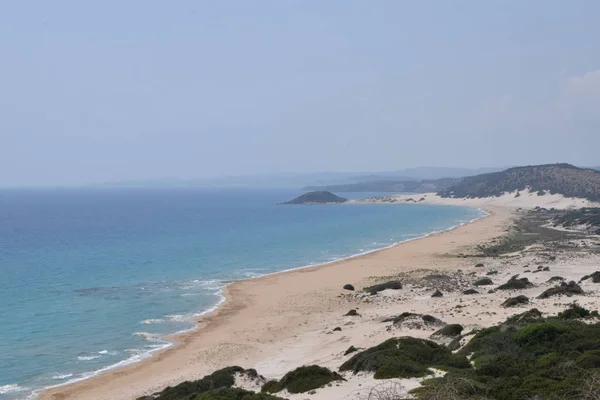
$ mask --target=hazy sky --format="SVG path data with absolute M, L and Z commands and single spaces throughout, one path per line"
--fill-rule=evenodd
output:
M 595 0 L 435 1 L 293 1 L 287 0 L 259 1 L 80 1 L 0 1 L 0 185 L 65 184 L 174 177 L 184 179 L 271 172 L 352 171 L 395 170 L 413 166 L 492 166 L 565 161 L 581 165 L 600 165 L 600 2 Z

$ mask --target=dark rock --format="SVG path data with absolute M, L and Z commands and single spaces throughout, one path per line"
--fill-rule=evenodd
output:
M 341 327 L 337 327 L 333 329 L 334 333 L 336 331 L 342 331 Z
M 464 291 L 463 290 L 463 294 L 467 295 L 478 294 L 480 293 L 476 290 L 474 289 L 468 289 Z
M 518 278 L 519 274 L 513 276 L 504 284 L 500 285 L 497 289 L 502 290 L 518 290 L 533 287 L 533 284 L 526 277 L 522 278 Z
M 529 298 L 523 295 L 520 295 L 515 297 L 509 298 L 503 303 L 502 304 L 503 307 L 514 307 L 523 304 L 528 304 L 529 302 Z
M 458 324 L 449 324 L 440 329 L 432 334 L 431 337 L 440 336 L 451 337 L 455 337 L 460 336 L 463 330 L 462 326 Z
M 496 289 L 490 289 L 488 292 L 488 294 L 491 294 L 496 293 Z
M 484 267 L 484 264 L 483 263 L 479 263 L 475 265 L 476 268 L 480 268 Z
M 587 275 L 581 278 L 581 281 L 583 281 L 587 280 L 591 278 L 593 283 L 600 283 L 600 271 L 597 271 L 589 275 Z
M 353 291 L 355 290 L 354 286 L 350 284 L 347 284 L 343 286 L 343 289 L 346 290 Z
M 525 270 L 524 273 L 528 273 L 532 271 L 530 270 Z
M 560 281 L 564 281 L 565 279 L 564 277 L 558 276 L 554 276 L 552 277 L 547 281 L 548 283 Z
M 390 289 L 397 290 L 402 289 L 402 284 L 400 281 L 394 280 L 396 281 L 391 281 L 384 283 L 378 284 L 364 288 L 364 290 L 372 295 L 374 295 L 381 291 L 388 289 Z
M 473 285 L 478 286 L 493 285 L 493 281 L 489 278 L 481 278 L 479 279 L 473 283 Z
M 551 261 L 555 261 L 556 260 L 556 256 L 552 255 L 554 256 L 549 256 L 549 260 Z
M 549 267 L 545 267 L 544 266 L 543 271 L 550 271 L 550 268 Z
M 343 316 L 360 316 L 360 314 L 354 309 L 351 310 Z
M 580 286 L 576 283 L 573 280 L 568 283 L 562 282 L 559 286 L 552 288 L 548 289 L 538 296 L 538 298 L 543 299 L 553 296 L 560 295 L 565 295 L 569 296 L 574 295 L 580 295 L 584 294 L 584 293 Z
M 487 276 L 496 275 L 498 274 L 498 271 L 494 270 L 490 271 L 489 270 L 486 274 Z
M 432 294 L 431 298 L 432 296 L 432 298 L 439 297 L 443 297 L 443 293 L 441 291 L 437 290 Z

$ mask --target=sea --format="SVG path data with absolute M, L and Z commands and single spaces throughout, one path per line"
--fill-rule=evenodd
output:
M 41 389 L 88 378 L 107 370 L 139 361 L 170 345 L 165 335 L 194 328 L 194 318 L 215 308 L 223 301 L 222 290 L 229 282 L 333 261 L 383 248 L 460 225 L 483 216 L 484 212 L 478 209 L 452 206 L 359 204 L 286 206 L 277 204 L 302 194 L 293 189 L 105 188 L 80 188 L 76 189 L 0 189 L 0 399 L 33 399 Z M 345 196 L 351 198 L 366 197 L 368 193 Z

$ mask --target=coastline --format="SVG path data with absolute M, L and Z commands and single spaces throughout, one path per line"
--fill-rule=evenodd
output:
M 231 333 L 234 323 L 232 319 L 243 311 L 252 308 L 256 290 L 250 291 L 253 296 L 244 291 L 246 286 L 259 286 L 268 284 L 273 280 L 282 280 L 287 281 L 297 275 L 314 274 L 324 270 L 334 270 L 346 264 L 354 264 L 389 258 L 386 253 L 413 243 L 422 243 L 431 238 L 446 237 L 459 230 L 477 225 L 480 221 L 496 220 L 500 215 L 503 228 L 512 217 L 513 212 L 503 207 L 486 206 L 484 211 L 488 214 L 440 232 L 433 232 L 418 238 L 412 238 L 393 245 L 322 264 L 312 265 L 232 282 L 223 289 L 224 300 L 211 311 L 207 312 L 198 319 L 198 325 L 193 329 L 168 336 L 174 343 L 143 360 L 114 368 L 109 368 L 91 377 L 46 389 L 39 394 L 40 399 L 86 398 L 128 399 L 158 391 L 170 384 L 175 384 L 187 379 L 196 379 L 204 374 L 223 366 L 237 364 L 250 368 L 262 359 L 260 353 L 272 353 L 273 342 L 303 333 L 309 328 L 315 328 L 315 321 L 307 321 L 288 333 L 276 320 L 265 323 L 267 328 L 262 330 L 270 332 L 273 337 L 266 342 L 259 337 L 245 340 L 250 344 L 236 345 L 211 338 L 205 342 L 210 347 L 216 346 L 221 348 L 210 363 L 202 363 L 202 367 L 192 371 L 188 368 L 171 368 L 173 361 L 186 359 L 188 365 L 195 365 L 180 354 L 188 351 L 192 345 L 195 349 L 203 348 L 201 336 L 218 331 L 227 331 Z M 330 312 L 335 305 L 329 304 L 325 307 L 316 307 L 316 312 Z M 297 310 L 292 314 L 284 307 L 282 311 L 290 317 L 297 319 L 301 318 Z M 368 280 L 368 274 L 360 273 L 354 280 Z M 503 231 L 494 229 L 491 238 L 500 235 Z M 373 271 L 375 276 L 383 276 L 382 271 Z M 335 291 L 338 295 L 340 290 L 329 287 L 329 291 Z M 233 355 L 238 352 L 245 355 L 241 358 Z M 231 352 L 231 347 L 238 347 L 238 351 Z M 267 310 L 267 317 L 272 317 L 271 313 Z M 112 389 L 106 390 L 108 384 Z M 332 302 L 330 297 L 326 303 Z M 245 332 L 249 329 L 240 329 Z

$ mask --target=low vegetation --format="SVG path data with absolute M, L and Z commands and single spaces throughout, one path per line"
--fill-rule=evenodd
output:
M 448 349 L 431 341 L 409 337 L 389 339 L 381 344 L 358 353 L 340 366 L 340 371 L 364 372 L 373 372 L 375 379 L 421 377 L 431 374 L 429 368 L 434 367 L 442 369 L 460 369 L 469 368 L 470 364 L 465 356 L 454 354 Z
M 591 318 L 595 317 L 599 317 L 599 314 L 597 310 L 591 311 L 581 306 L 576 303 L 572 303 L 567 309 L 559 313 L 557 317 L 564 320 L 579 319 Z
M 370 286 L 364 288 L 364 291 L 368 292 L 369 294 L 374 295 L 384 290 L 390 289 L 397 290 L 402 289 L 402 284 L 400 281 L 394 280 L 395 281 L 391 281 L 374 285 Z
M 562 295 L 570 296 L 575 295 L 581 295 L 585 293 L 580 286 L 574 281 L 571 281 L 567 283 L 563 282 L 559 285 L 555 287 L 546 290 L 539 295 L 538 298 L 543 299 L 548 298 L 553 296 Z
M 432 337 L 439 336 L 451 337 L 455 337 L 460 336 L 463 330 L 462 326 L 458 324 L 449 324 L 440 329 L 432 334 Z
M 237 388 L 223 388 L 201 393 L 188 399 L 193 400 L 285 400 L 284 398 L 278 397 L 268 394 L 262 393 L 258 393 Z
M 534 286 L 526 277 L 518 278 L 519 275 L 514 275 L 505 283 L 499 286 L 497 289 L 502 290 L 517 290 L 524 289 Z
M 580 208 L 582 209 L 571 210 L 561 215 L 556 217 L 553 221 L 554 226 L 559 226 L 567 228 L 573 228 L 580 229 L 582 228 L 590 233 L 596 234 L 600 234 L 600 208 Z
M 576 320 L 593 315 L 590 311 L 576 305 L 572 305 L 556 317 L 542 319 L 540 312 L 535 309 L 513 317 L 502 324 L 481 331 L 467 344 L 457 352 L 458 356 L 469 356 L 474 368 L 452 369 L 443 377 L 428 379 L 421 388 L 413 392 L 420 399 L 445 398 L 433 396 L 443 387 L 451 387 L 457 391 L 456 396 L 446 398 L 467 399 L 479 399 L 483 398 L 509 400 L 538 399 L 542 400 L 563 399 L 600 399 L 600 382 L 597 378 L 600 370 L 600 324 L 589 324 Z M 585 397 L 592 395 L 597 397 Z
M 580 247 L 575 244 L 580 240 L 589 239 L 589 232 L 573 230 L 568 231 L 556 229 L 550 226 L 558 219 L 570 211 L 538 208 L 530 211 L 521 211 L 520 217 L 516 221 L 508 233 L 487 243 L 476 246 L 477 251 L 473 256 L 478 257 L 499 257 L 522 251 L 533 245 L 542 246 L 554 252 L 566 251 L 573 252 L 600 252 L 600 247 Z M 548 254 L 548 260 L 552 260 L 553 255 Z
M 149 399 L 164 400 L 199 399 L 206 400 L 212 399 L 219 400 L 239 399 L 248 400 L 275 400 L 275 397 L 268 398 L 252 397 L 252 392 L 243 393 L 236 389 L 232 389 L 235 383 L 235 375 L 244 375 L 252 379 L 257 379 L 261 378 L 255 369 L 246 370 L 238 366 L 233 366 L 219 370 L 196 381 L 186 381 L 173 387 L 168 387 L 162 391 L 152 396 L 143 397 L 137 400 L 151 400 Z
M 261 391 L 265 393 L 276 393 L 286 389 L 291 393 L 303 393 L 320 388 L 334 381 L 341 381 L 344 379 L 337 373 L 332 371 L 327 368 L 315 365 L 303 366 L 287 373 L 280 381 L 270 381 L 265 384 Z
M 382 322 L 391 322 L 395 325 L 401 324 L 409 320 L 413 320 L 414 319 L 418 320 L 422 320 L 422 323 L 426 326 L 431 326 L 444 325 L 445 323 L 441 320 L 433 316 L 426 314 L 421 314 L 408 312 L 404 312 L 394 317 L 384 319 Z
M 515 297 L 509 298 L 505 301 L 502 304 L 502 306 L 507 308 L 510 307 L 514 307 L 520 305 L 527 304 L 529 303 L 529 299 L 528 297 L 523 295 L 520 295 Z

